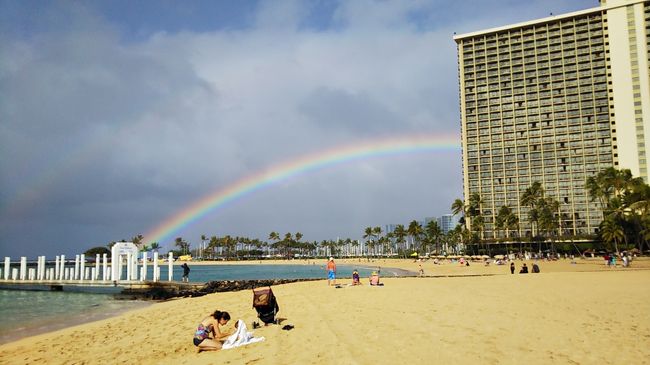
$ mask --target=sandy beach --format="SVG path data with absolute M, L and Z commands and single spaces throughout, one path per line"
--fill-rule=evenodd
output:
M 255 335 L 266 337 L 263 342 L 229 350 L 199 353 L 190 341 L 196 326 L 202 318 L 216 309 L 227 310 L 234 319 L 241 318 L 250 326 L 257 313 L 251 308 L 252 296 L 250 291 L 219 293 L 196 298 L 187 298 L 158 303 L 111 318 L 34 336 L 0 346 L 0 364 L 42 363 L 53 364 L 195 364 L 423 364 L 452 362 L 462 364 L 649 364 L 650 359 L 650 259 L 637 259 L 630 268 L 609 269 L 598 259 L 576 261 L 540 262 L 541 274 L 511 275 L 507 267 L 473 263 L 468 268 L 452 264 L 435 265 L 432 261 L 421 263 L 405 260 L 376 261 L 369 264 L 417 271 L 420 264 L 429 277 L 383 278 L 384 287 L 359 286 L 348 287 L 349 277 L 338 281 L 345 285 L 339 289 L 328 287 L 326 281 L 304 282 L 273 287 L 281 308 L 279 315 L 283 325 L 292 324 L 296 328 L 287 332 L 277 325 L 255 329 Z M 353 264 L 359 260 L 336 260 L 340 264 Z M 225 330 L 232 330 L 235 321 L 230 321 Z

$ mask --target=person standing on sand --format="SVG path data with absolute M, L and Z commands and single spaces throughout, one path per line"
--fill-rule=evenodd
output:
M 181 265 L 181 266 L 183 270 L 183 274 L 182 279 L 183 282 L 189 282 L 189 277 L 190 269 L 186 262 Z
M 511 274 L 514 274 L 515 270 L 515 266 L 514 262 L 511 262 L 510 267 Z
M 330 257 L 326 267 L 328 274 L 328 286 L 336 285 L 336 265 L 333 257 Z

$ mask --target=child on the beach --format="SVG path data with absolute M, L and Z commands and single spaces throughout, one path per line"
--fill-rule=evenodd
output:
M 359 274 L 357 270 L 355 269 L 352 274 L 352 286 L 361 285 Z

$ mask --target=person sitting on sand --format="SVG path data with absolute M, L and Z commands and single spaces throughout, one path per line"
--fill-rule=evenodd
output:
M 213 314 L 203 319 L 199 325 L 194 335 L 193 342 L 195 346 L 199 347 L 199 351 L 215 351 L 222 348 L 222 343 L 217 341 L 230 335 L 228 334 L 222 334 L 218 326 L 225 326 L 231 318 L 228 312 L 223 312 L 216 310 Z
M 352 274 L 352 286 L 361 285 L 360 278 L 358 271 L 355 269 Z
M 529 272 L 526 263 L 524 263 L 519 272 L 521 274 L 527 273 Z
M 373 271 L 369 279 L 371 287 L 372 286 L 382 286 L 384 285 L 379 282 L 379 275 L 377 272 Z
M 532 273 L 540 273 L 540 270 L 538 265 L 536 264 L 538 263 L 533 263 L 532 268 Z

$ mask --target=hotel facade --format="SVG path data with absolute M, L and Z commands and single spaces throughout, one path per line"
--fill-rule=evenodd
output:
M 650 1 L 634 0 L 602 0 L 598 7 L 521 23 L 454 36 L 458 50 L 463 161 L 464 195 L 466 202 L 473 193 L 481 194 L 481 212 L 485 222 L 482 238 L 489 239 L 505 236 L 494 228 L 494 223 L 499 207 L 508 205 L 520 219 L 519 236 L 531 235 L 527 208 L 520 205 L 521 194 L 536 181 L 541 182 L 546 194 L 560 202 L 562 234 L 568 235 L 595 234 L 602 219 L 602 213 L 596 203 L 591 202 L 584 185 L 587 178 L 608 167 L 627 168 L 648 182 L 647 162 L 650 158 L 650 52 Z

